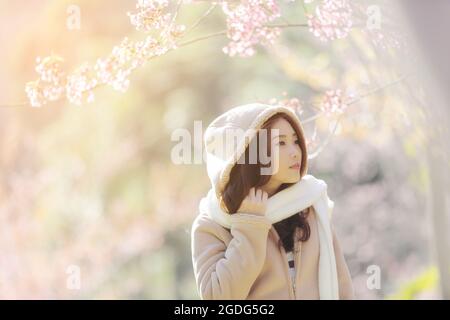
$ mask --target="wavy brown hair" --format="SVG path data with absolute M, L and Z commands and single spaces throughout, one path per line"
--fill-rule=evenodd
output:
M 260 145 L 260 137 L 258 133 L 253 139 L 257 139 L 257 159 L 256 163 L 247 163 L 247 161 L 238 161 L 233 167 L 230 173 L 230 178 L 222 193 L 221 201 L 231 215 L 236 213 L 245 197 L 246 197 L 252 187 L 258 188 L 270 181 L 271 175 L 261 175 L 261 168 L 266 167 L 270 167 L 270 163 L 264 164 L 261 162 L 259 149 Z M 294 247 L 294 241 L 307 241 L 310 236 L 310 227 L 307 221 L 307 217 L 310 212 L 311 206 L 302 211 L 274 224 L 273 224 L 280 238 L 278 245 L 284 247 L 286 251 L 291 251 Z M 300 172 L 306 172 L 307 156 L 306 143 L 302 131 L 292 119 L 287 115 L 283 113 L 277 113 L 268 119 L 263 125 L 262 129 L 270 129 L 275 121 L 280 118 L 284 118 L 289 122 L 296 133 L 299 140 L 302 151 L 302 158 Z M 275 191 L 278 192 L 292 185 L 292 183 L 284 183 Z M 242 156 L 246 159 L 250 159 L 250 149 L 248 146 Z M 271 143 L 267 143 L 266 155 L 271 159 Z M 266 134 L 266 141 L 271 141 L 271 130 L 265 130 Z M 295 240 L 294 238 L 298 228 L 300 236 Z

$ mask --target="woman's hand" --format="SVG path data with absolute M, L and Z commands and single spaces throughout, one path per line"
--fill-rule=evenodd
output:
M 249 194 L 244 199 L 241 204 L 237 212 L 240 213 L 249 213 L 264 216 L 266 213 L 267 203 L 268 197 L 268 193 L 260 189 L 255 189 L 254 187 L 249 190 Z

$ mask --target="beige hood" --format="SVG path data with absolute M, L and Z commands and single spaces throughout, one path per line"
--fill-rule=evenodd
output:
M 292 109 L 284 106 L 275 106 L 258 103 L 252 103 L 235 107 L 222 114 L 211 122 L 207 128 L 204 135 L 204 144 L 206 152 L 207 172 L 217 199 L 220 199 L 222 193 L 229 179 L 230 171 L 244 152 L 250 142 L 257 132 L 270 117 L 278 113 L 283 113 L 287 115 L 297 123 L 302 135 L 299 139 L 304 146 L 304 150 L 306 150 L 306 142 L 300 120 Z M 307 172 L 307 165 L 305 165 L 301 173 L 302 178 Z M 231 135 L 235 139 L 233 144 L 228 142 Z M 307 154 L 304 155 L 307 160 Z

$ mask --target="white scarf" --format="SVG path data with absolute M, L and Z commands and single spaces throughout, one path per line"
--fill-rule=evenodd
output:
M 332 213 L 334 206 L 334 202 L 330 200 L 327 194 L 327 185 L 324 181 L 307 174 L 298 182 L 279 192 L 268 198 L 267 203 L 266 216 L 274 223 L 278 222 L 295 214 L 312 205 L 317 213 L 318 221 L 318 229 L 320 245 L 319 272 L 319 294 L 321 300 L 325 300 L 339 299 L 338 283 L 336 263 L 333 245 L 333 240 L 330 223 Z M 223 211 L 219 204 L 218 200 L 213 189 L 209 189 L 208 195 L 201 199 L 199 206 L 200 212 L 206 211 L 213 220 L 223 226 L 230 229 L 231 225 L 231 215 Z

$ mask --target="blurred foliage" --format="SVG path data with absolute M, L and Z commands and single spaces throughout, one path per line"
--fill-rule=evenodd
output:
M 438 284 L 438 272 L 436 267 L 433 266 L 428 268 L 424 271 L 408 282 L 401 285 L 396 293 L 387 296 L 386 299 L 395 300 L 407 300 L 418 299 L 421 294 L 425 293 L 431 289 L 435 289 Z

